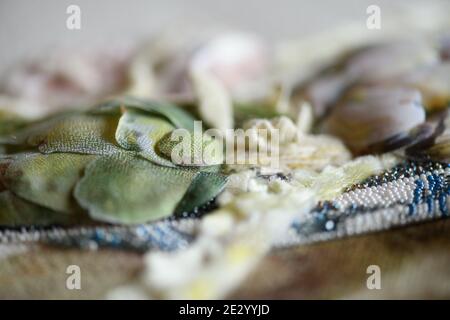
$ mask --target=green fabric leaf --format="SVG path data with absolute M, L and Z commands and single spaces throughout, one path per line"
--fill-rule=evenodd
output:
M 180 215 L 194 211 L 195 209 L 213 199 L 222 191 L 225 186 L 227 181 L 227 177 L 221 174 L 209 172 L 199 172 L 194 179 L 180 202 L 179 203 L 175 211 L 175 215 Z
M 9 112 L 3 111 L 5 110 L 0 110 L 0 136 L 4 136 L 9 134 L 20 129 L 26 125 L 29 121 L 19 116 Z
M 157 101 L 144 100 L 132 97 L 124 96 L 101 104 L 94 109 L 91 113 L 101 113 L 114 114 L 118 113 L 123 109 L 137 109 L 157 115 L 162 116 L 170 121 L 176 128 L 184 128 L 190 130 L 194 130 L 194 122 L 195 120 L 190 114 L 178 107 L 169 103 Z
M 241 127 L 247 121 L 251 119 L 258 118 L 266 118 L 268 119 L 281 116 L 282 114 L 274 110 L 273 106 L 264 103 L 256 104 L 249 104 L 241 103 L 234 105 L 234 109 L 235 127 L 237 128 Z
M 116 133 L 116 139 L 119 145 L 128 150 L 137 151 L 141 156 L 158 164 L 166 166 L 175 166 L 172 162 L 158 155 L 155 150 L 156 143 L 165 135 L 173 130 L 175 128 L 166 120 L 156 116 L 152 116 L 139 111 L 132 110 L 128 110 L 120 118 Z
M 198 137 L 193 133 L 186 130 L 180 134 L 173 135 L 172 133 L 167 134 L 159 140 L 156 146 L 157 152 L 174 163 L 181 166 L 208 166 L 217 165 L 223 163 L 223 146 L 220 140 L 214 139 L 205 135 Z
M 61 152 L 70 152 L 86 154 L 109 154 L 121 151 L 115 144 L 115 132 L 119 117 L 116 115 L 96 115 L 76 113 L 67 113 L 54 116 L 42 121 L 37 122 L 9 136 L 8 140 L 2 142 L 10 144 L 26 144 L 30 146 L 38 147 L 40 151 L 44 153 Z
M 17 145 L 26 144 L 30 136 L 37 134 L 50 125 L 56 123 L 60 119 L 74 114 L 73 112 L 67 111 L 68 112 L 56 113 L 45 118 L 28 122 L 26 125 L 18 127 L 12 130 L 8 130 L 5 134 L 0 135 L 0 143 L 4 144 Z
M 88 165 L 84 176 L 77 184 L 74 195 L 82 207 L 88 210 L 90 215 L 93 219 L 116 223 L 123 223 L 127 224 L 142 223 L 170 216 L 188 188 L 196 173 L 196 170 L 178 169 L 155 165 L 148 161 L 139 158 L 129 153 L 121 153 L 116 155 L 104 156 L 95 160 Z
M 75 215 L 64 214 L 42 207 L 20 198 L 9 191 L 0 192 L 0 226 L 14 227 L 25 226 L 69 225 L 83 221 L 82 215 L 74 214 Z
M 12 157 L 0 160 L 0 167 L 4 169 L 0 171 L 0 179 L 3 183 L 4 187 L 22 198 L 44 207 L 63 212 L 72 212 L 78 209 L 72 195 L 73 188 L 83 172 L 86 165 L 96 157 L 94 156 L 64 153 L 46 154 L 19 154 Z

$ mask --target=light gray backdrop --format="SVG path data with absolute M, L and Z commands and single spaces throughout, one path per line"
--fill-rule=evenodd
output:
M 22 57 L 44 49 L 64 45 L 86 45 L 121 40 L 130 40 L 145 36 L 171 24 L 196 21 L 211 22 L 264 34 L 270 39 L 281 39 L 304 35 L 314 31 L 330 28 L 340 22 L 349 19 L 360 20 L 363 28 L 365 22 L 367 5 L 376 4 L 382 8 L 382 15 L 404 4 L 413 5 L 421 0 L 300 0 L 222 0 L 218 1 L 208 0 L 146 0 L 41 0 L 37 1 L 21 0 L 0 0 L 0 72 L 8 64 Z M 66 9 L 71 3 L 81 6 L 82 16 L 82 30 L 71 31 L 66 28 Z

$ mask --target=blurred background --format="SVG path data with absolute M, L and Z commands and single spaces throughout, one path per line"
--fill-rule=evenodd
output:
M 404 10 L 405 6 L 418 6 L 443 1 L 401 0 L 343 0 L 339 1 L 331 0 L 310 1 L 306 0 L 233 0 L 221 1 L 199 0 L 188 1 L 180 0 L 130 0 L 126 1 L 118 0 L 44 0 L 38 1 L 16 0 L 0 0 L 0 37 L 2 45 L 0 52 L 0 72 L 9 64 L 19 59 L 53 47 L 99 44 L 108 45 L 109 42 L 131 42 L 146 37 L 166 27 L 182 27 L 184 23 L 214 24 L 259 33 L 271 40 L 284 40 L 306 35 L 314 32 L 329 30 L 341 22 L 350 21 L 361 22 L 361 28 L 365 28 L 367 7 L 372 4 L 380 6 L 382 17 L 392 15 L 397 11 Z M 70 30 L 66 29 L 67 6 L 75 4 L 81 7 L 81 30 Z

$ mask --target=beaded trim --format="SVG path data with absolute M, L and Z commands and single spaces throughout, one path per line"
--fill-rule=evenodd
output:
M 185 248 L 193 240 L 192 231 L 195 219 L 183 219 L 178 221 L 170 220 L 163 221 L 151 224 L 144 224 L 136 226 L 117 226 L 83 227 L 64 228 L 60 227 L 7 229 L 0 230 L 0 243 L 23 243 L 38 242 L 65 247 L 74 247 L 94 250 L 101 247 L 108 248 L 130 250 L 145 252 L 153 249 L 166 251 L 170 251 Z
M 383 230 L 415 223 L 449 216 L 450 176 L 450 164 L 446 164 L 428 161 L 424 162 L 404 161 L 390 170 L 380 175 L 374 176 L 361 183 L 352 186 L 334 200 L 320 203 L 312 210 L 310 218 L 305 221 L 295 221 L 288 235 L 279 245 L 284 246 L 301 243 L 306 243 Z
M 311 211 L 311 215 L 306 220 L 295 221 L 286 236 L 277 243 L 276 247 L 282 247 L 325 240 L 388 229 L 429 220 L 448 217 L 450 201 L 450 164 L 431 162 L 405 161 L 392 169 L 382 174 L 371 177 L 365 181 L 348 188 L 334 200 L 321 202 Z M 169 251 L 187 247 L 195 238 L 195 228 L 199 219 L 189 216 L 177 220 L 169 219 L 154 223 L 135 226 L 112 226 L 65 228 L 58 227 L 38 228 L 0 229 L 0 243 L 16 243 L 39 242 L 53 245 L 94 249 L 102 247 L 140 251 L 157 250 Z

